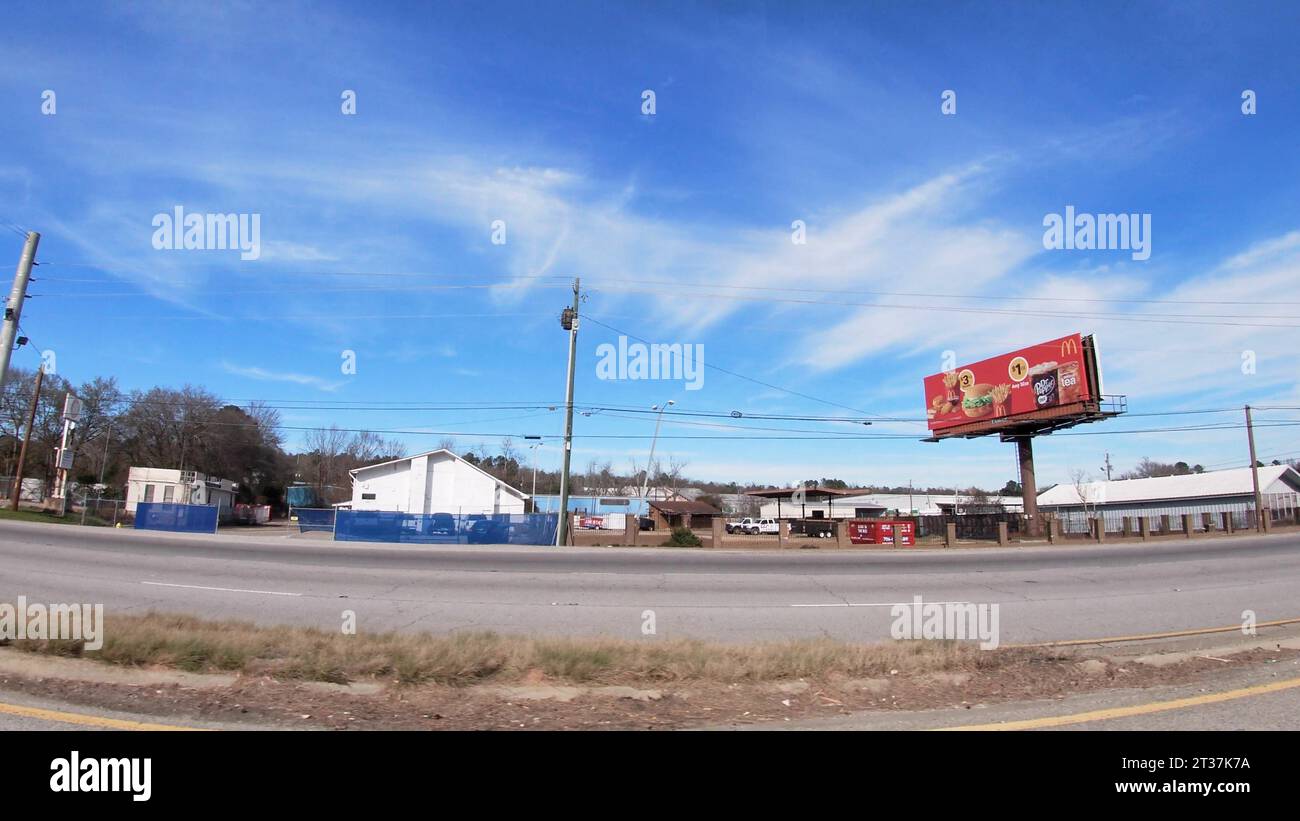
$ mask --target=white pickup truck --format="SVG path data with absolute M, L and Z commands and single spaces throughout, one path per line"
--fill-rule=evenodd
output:
M 779 532 L 779 524 L 776 519 L 746 517 L 737 521 L 727 522 L 725 528 L 728 533 L 744 533 L 750 535 L 769 534 L 774 535 Z

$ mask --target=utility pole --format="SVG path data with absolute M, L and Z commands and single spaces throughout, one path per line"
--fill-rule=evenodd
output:
M 10 509 L 16 511 L 19 506 L 25 459 L 31 436 L 40 397 L 40 392 L 43 379 L 43 363 L 38 369 L 35 382 L 35 389 L 30 406 L 29 415 L 23 441 L 21 446 L 14 478 L 14 485 L 11 490 Z
M 1109 453 L 1107 451 L 1105 457 L 1105 461 L 1103 469 L 1105 472 L 1107 478 L 1107 482 L 1111 480 L 1112 470 L 1112 465 L 1109 457 Z
M 1263 517 L 1262 497 L 1259 482 L 1256 451 L 1253 430 L 1251 407 L 1247 404 L 1245 407 L 1246 427 L 1248 435 L 1248 440 L 1255 506 L 1255 526 L 1257 531 L 1263 529 L 1262 515 Z
M 563 456 L 561 478 L 559 522 L 557 532 L 557 545 L 567 545 L 569 530 L 568 506 L 570 486 L 570 467 L 572 443 L 574 385 L 576 361 L 576 346 L 579 321 L 580 278 L 575 278 L 573 284 L 573 304 L 571 309 L 567 308 L 561 313 L 561 325 L 570 332 L 566 394 L 566 414 Z
M 104 481 L 109 444 L 111 437 L 111 423 L 105 427 L 105 446 L 103 456 L 101 463 L 101 469 L 99 479 L 99 484 L 103 485 Z
M 40 237 L 39 233 L 29 231 L 17 268 L 11 292 L 4 312 L 3 325 L 0 329 L 0 390 L 4 385 L 6 380 L 21 313 L 26 296 L 26 291 Z

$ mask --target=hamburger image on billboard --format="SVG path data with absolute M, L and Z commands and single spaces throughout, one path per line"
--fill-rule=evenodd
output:
M 978 418 L 988 415 L 993 412 L 993 400 L 992 393 L 994 386 L 986 383 L 973 385 L 963 393 L 961 404 L 963 413 L 970 418 Z
M 1094 398 L 1082 335 L 1075 334 L 1024 348 L 926 377 L 924 381 L 928 426 L 932 430 L 984 422 L 1010 420 L 1019 415 L 1069 406 Z

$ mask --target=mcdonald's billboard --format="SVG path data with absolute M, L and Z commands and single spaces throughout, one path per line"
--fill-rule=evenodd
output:
M 992 423 L 1026 414 L 1074 405 L 1099 398 L 1093 381 L 1099 378 L 1090 338 L 1075 334 L 925 377 L 924 382 L 929 430 L 934 431 L 975 423 Z

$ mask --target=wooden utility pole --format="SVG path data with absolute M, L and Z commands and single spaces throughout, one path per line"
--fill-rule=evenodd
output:
M 573 411 L 577 334 L 579 322 L 580 280 L 575 278 L 573 284 L 573 304 L 571 310 L 566 309 L 561 318 L 561 325 L 570 333 L 566 394 L 566 416 L 560 492 L 560 507 L 557 534 L 557 545 L 563 546 L 567 543 L 570 532 L 568 506 L 570 490 L 570 465 L 572 444 Z
M 1255 503 L 1255 525 L 1257 532 L 1264 528 L 1262 518 L 1263 514 L 1262 497 L 1259 482 L 1256 451 L 1253 430 L 1251 407 L 1247 404 L 1245 407 L 1246 427 L 1248 435 L 1249 452 L 1252 475 L 1254 499 Z
M 29 232 L 26 237 L 24 248 L 17 267 L 11 292 L 4 312 L 3 321 L 0 325 L 0 388 L 2 388 L 7 378 L 12 351 L 17 336 L 21 313 L 26 297 L 26 291 L 40 238 L 40 233 Z
M 34 420 L 38 406 L 43 378 L 43 363 L 38 369 L 35 382 L 35 387 L 30 406 L 29 415 L 23 441 L 21 446 L 14 478 L 14 484 L 11 490 L 10 509 L 14 511 L 18 510 L 22 485 L 25 459 L 34 424 Z

